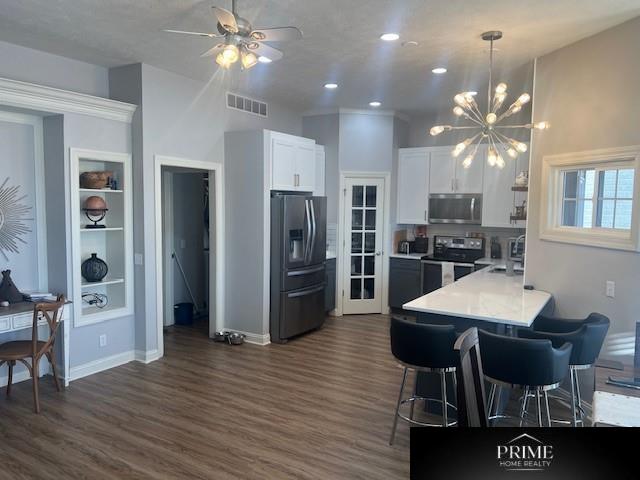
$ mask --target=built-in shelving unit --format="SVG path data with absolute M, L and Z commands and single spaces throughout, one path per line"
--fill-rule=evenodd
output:
M 73 264 L 74 303 L 81 306 L 74 309 L 74 326 L 82 326 L 133 314 L 133 296 L 132 211 L 130 183 L 131 175 L 131 154 L 84 150 L 71 148 L 70 153 L 71 166 L 70 171 L 71 209 Z M 111 171 L 118 184 L 119 190 L 103 189 L 80 188 L 80 174 L 90 171 Z M 99 196 L 106 202 L 108 210 L 104 219 L 100 222 L 105 228 L 86 228 L 92 223 L 86 216 L 82 209 L 86 200 L 89 196 Z M 94 253 L 106 262 L 109 270 L 107 276 L 98 282 L 89 282 L 81 276 L 81 264 Z M 85 294 L 94 294 L 107 299 L 106 305 L 101 309 L 82 300 Z

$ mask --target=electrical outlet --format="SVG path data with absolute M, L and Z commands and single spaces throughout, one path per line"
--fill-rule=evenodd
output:
M 99 337 L 99 346 L 101 347 L 105 347 L 107 344 L 107 335 L 105 334 L 101 334 Z
M 606 296 L 609 297 L 614 298 L 615 296 L 615 282 L 613 281 L 606 281 Z
M 137 254 L 134 254 L 134 261 L 135 265 L 143 265 L 143 255 L 139 253 L 135 253 Z

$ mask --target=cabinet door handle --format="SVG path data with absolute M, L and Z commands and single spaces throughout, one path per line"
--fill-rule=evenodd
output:
M 451 182 L 451 191 L 455 191 L 454 180 L 452 177 Z
M 427 221 L 427 210 L 425 210 L 424 213 L 424 221 Z

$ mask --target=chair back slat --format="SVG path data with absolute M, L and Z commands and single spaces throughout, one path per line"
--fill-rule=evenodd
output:
M 37 348 L 38 342 L 38 323 L 40 318 L 44 318 L 49 328 L 49 334 L 44 346 L 39 350 L 42 351 L 47 350 L 55 341 L 55 337 L 59 328 L 63 310 L 66 300 L 64 295 L 58 295 L 56 302 L 44 302 L 35 304 L 33 314 L 32 337 L 32 350 L 34 354 L 40 353 Z
M 464 332 L 457 340 L 454 345 L 454 349 L 459 352 L 460 358 L 460 368 L 458 372 L 458 378 L 463 390 L 463 395 L 459 397 L 458 403 L 459 421 L 462 416 L 466 421 L 466 425 L 470 427 L 489 427 L 485 398 L 484 378 L 481 359 L 478 332 L 477 328 L 471 328 Z

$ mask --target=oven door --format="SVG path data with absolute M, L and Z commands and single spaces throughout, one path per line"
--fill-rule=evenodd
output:
M 429 198 L 429 223 L 436 223 L 473 224 L 482 224 L 482 194 L 432 194 Z

